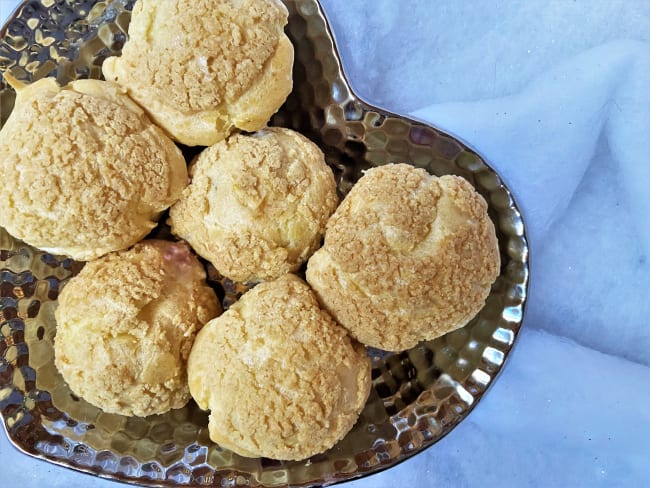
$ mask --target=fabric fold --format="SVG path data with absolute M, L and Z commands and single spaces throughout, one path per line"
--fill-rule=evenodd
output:
M 350 488 L 409 486 L 418 487 L 451 486 L 459 488 L 480 486 L 583 487 L 642 486 L 638 483 L 648 476 L 647 453 L 650 449 L 650 414 L 646 407 L 650 399 L 650 389 L 638 387 L 650 383 L 650 368 L 613 356 L 600 353 L 547 333 L 523 328 L 518 344 L 499 378 L 468 417 L 447 436 L 422 454 L 371 478 L 350 483 Z

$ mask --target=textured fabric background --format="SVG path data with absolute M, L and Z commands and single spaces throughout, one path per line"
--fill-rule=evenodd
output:
M 421 454 L 383 473 L 345 485 L 354 488 L 461 486 L 643 486 L 650 477 L 650 298 L 650 95 L 650 0 L 528 0 L 524 2 L 489 0 L 321 0 L 335 32 L 348 76 L 359 96 L 374 104 L 422 119 L 451 132 L 479 150 L 501 173 L 521 203 L 529 232 L 533 263 L 530 300 L 520 339 L 502 375 L 470 416 L 443 440 Z M 116 485 L 35 461 L 17 452 L 0 435 L 0 486 L 81 486 L 109 488 Z M 2 22 L 17 1 L 0 0 Z

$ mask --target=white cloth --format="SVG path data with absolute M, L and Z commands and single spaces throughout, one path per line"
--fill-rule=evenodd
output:
M 501 376 L 467 419 L 432 448 L 385 472 L 349 483 L 350 488 L 464 486 L 643 486 L 650 478 L 650 299 L 646 298 L 650 279 L 650 0 L 528 0 L 521 2 L 498 0 L 347 0 L 322 0 L 339 44 L 347 73 L 356 92 L 370 103 L 424 120 L 455 134 L 483 154 L 503 176 L 522 206 L 529 233 L 533 264 L 530 297 L 521 337 Z M 113 484 L 37 462 L 12 450 L 0 435 L 1 479 L 17 486 L 83 486 L 107 488 Z M 16 0 L 0 0 L 4 20 Z

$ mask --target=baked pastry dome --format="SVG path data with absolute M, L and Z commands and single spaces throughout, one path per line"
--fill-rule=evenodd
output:
M 392 164 L 368 170 L 352 189 L 328 222 L 324 246 L 311 257 L 307 265 L 306 278 L 327 310 L 360 342 L 376 348 L 393 351 L 405 350 L 424 340 L 430 340 L 463 326 L 482 308 L 500 269 L 500 258 L 494 226 L 488 215 L 486 202 L 465 179 L 455 176 L 436 177 L 406 164 Z
M 109 252 L 124 249 L 141 240 L 154 228 L 161 213 L 177 200 L 187 183 L 186 163 L 179 149 L 116 84 L 95 80 L 77 80 L 62 89 L 51 77 L 23 87 L 18 86 L 16 105 L 0 133 L 0 194 L 3 198 L 0 225 L 15 237 L 48 252 L 65 255 L 78 260 L 91 260 Z M 18 85 L 9 75 L 7 79 Z
M 211 440 L 245 457 L 265 457 L 288 460 L 304 459 L 331 447 L 352 428 L 365 404 L 371 387 L 370 362 L 363 346 L 352 342 L 344 329 L 334 322 L 327 312 L 321 310 L 313 293 L 304 282 L 294 275 L 286 275 L 276 280 L 260 284 L 247 293 L 221 316 L 209 322 L 197 336 L 188 361 L 188 375 L 191 394 L 201 408 L 211 410 L 208 426 Z
M 80 273 L 69 281 L 60 294 L 56 311 L 55 364 L 73 392 L 106 412 L 127 415 L 144 416 L 163 413 L 171 409 L 183 407 L 190 399 L 187 378 L 186 364 L 195 335 L 202 326 L 220 312 L 220 305 L 214 292 L 205 282 L 205 271 L 186 244 L 156 240 L 141 241 L 129 250 L 110 254 L 86 264 Z
M 284 128 L 268 128 L 251 135 L 235 135 L 203 151 L 190 166 L 191 183 L 184 191 L 181 198 L 171 209 L 169 222 L 173 233 L 187 241 L 197 253 L 209 261 L 224 275 L 236 281 L 270 280 L 298 269 L 320 244 L 327 220 L 336 207 L 338 200 L 333 173 L 325 162 L 323 154 L 317 146 L 299 133 Z
M 286 99 L 292 88 L 293 47 L 283 30 L 288 18 L 287 8 L 278 0 L 179 0 L 173 1 L 139 0 L 133 8 L 128 40 L 124 45 L 121 56 L 105 59 L 102 69 L 105 77 L 127 88 L 130 96 L 146 109 L 153 120 L 179 142 L 188 145 L 211 145 L 223 139 L 236 128 L 251 132 L 263 127 Z

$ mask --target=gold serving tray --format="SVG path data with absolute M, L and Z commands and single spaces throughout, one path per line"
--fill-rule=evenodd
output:
M 481 156 L 454 137 L 428 125 L 366 104 L 354 94 L 345 76 L 327 20 L 317 0 L 285 0 L 290 13 L 287 33 L 295 46 L 294 91 L 270 123 L 299 130 L 322 147 L 343 196 L 367 168 L 393 162 L 407 162 L 437 175 L 458 174 L 468 179 L 485 198 L 497 231 L 502 261 L 501 272 L 483 309 L 467 326 L 434 341 L 423 343 L 408 351 L 395 354 L 371 350 L 373 390 L 358 423 L 346 437 L 329 451 L 301 462 L 282 462 L 263 458 L 245 459 L 209 441 L 206 415 L 193 404 L 163 415 L 141 418 L 107 414 L 72 394 L 53 365 L 54 315 L 57 297 L 66 280 L 80 270 L 83 264 L 45 253 L 12 238 L 0 228 L 0 412 L 9 440 L 24 453 L 69 468 L 120 481 L 148 486 L 233 486 L 266 487 L 327 485 L 363 476 L 388 468 L 434 444 L 464 419 L 494 381 L 514 345 L 523 318 L 529 278 L 529 254 L 522 217 L 507 186 Z M 119 52 L 125 41 L 133 0 L 34 0 L 22 3 L 0 33 L 0 73 L 10 70 L 16 78 L 29 82 L 49 75 L 63 83 L 79 78 L 100 78 L 102 60 Z M 222 278 L 208 265 L 210 281 L 227 308 L 247 287 Z M 15 94 L 0 77 L 1 124 L 12 110 Z M 163 224 L 154 235 L 171 238 Z

